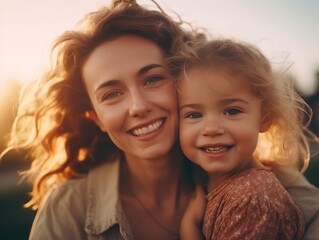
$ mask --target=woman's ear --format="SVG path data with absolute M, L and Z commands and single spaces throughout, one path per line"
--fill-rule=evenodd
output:
M 272 118 L 271 114 L 267 113 L 269 114 L 266 114 L 263 116 L 262 117 L 261 123 L 259 131 L 262 133 L 262 132 L 266 132 L 270 127 L 272 123 Z
M 88 110 L 90 111 L 86 111 L 85 114 L 86 118 L 87 118 L 93 121 L 101 130 L 101 131 L 106 132 L 104 128 L 102 123 L 101 122 L 99 118 L 95 112 L 94 110 Z

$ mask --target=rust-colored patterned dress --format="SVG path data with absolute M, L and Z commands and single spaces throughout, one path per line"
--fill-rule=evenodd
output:
M 283 240 L 300 239 L 303 234 L 304 225 L 301 213 L 289 195 L 271 171 L 264 169 L 255 169 L 253 168 L 242 172 L 228 179 L 206 196 L 208 202 L 204 220 L 203 232 L 206 239 L 230 240 L 235 239 L 241 240 L 245 239 L 266 240 L 273 240 L 278 239 Z

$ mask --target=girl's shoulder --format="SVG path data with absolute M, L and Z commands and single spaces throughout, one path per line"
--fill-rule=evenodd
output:
M 303 231 L 303 223 L 302 214 L 289 195 L 279 182 L 271 171 L 263 169 L 249 169 L 238 174 L 227 180 L 214 198 L 208 199 L 206 214 L 206 220 L 209 219 L 214 222 L 215 230 L 218 232 L 223 233 L 226 240 L 234 236 L 230 234 L 240 234 L 236 237 L 239 239 L 244 236 L 250 236 L 249 239 L 252 239 L 257 236 L 261 239 L 292 239 L 292 236 L 301 236 Z M 227 222 L 227 226 L 225 226 L 224 222 Z
M 289 194 L 283 187 L 272 171 L 267 169 L 261 168 L 257 169 L 253 168 L 244 171 L 236 175 L 229 179 L 229 183 L 228 192 L 230 192 L 234 198 L 239 199 L 247 197 L 258 198 L 265 201 L 265 202 L 270 201 L 274 198 L 290 198 Z
M 212 200 L 214 201 L 225 202 L 229 205 L 240 206 L 244 204 L 252 205 L 256 205 L 255 208 L 271 207 L 275 209 L 283 208 L 288 205 L 294 208 L 297 208 L 289 194 L 281 184 L 272 171 L 265 169 L 256 169 L 252 168 L 235 175 L 228 179 L 216 189 L 207 196 L 208 201 Z
M 211 195 L 229 195 L 233 196 L 237 199 L 241 196 L 253 195 L 270 191 L 270 189 L 272 194 L 276 190 L 284 190 L 279 182 L 273 172 L 267 169 L 261 168 L 255 169 L 257 168 L 250 168 L 252 169 L 245 170 L 241 172 L 234 175 L 226 180 L 209 194 L 208 197 Z

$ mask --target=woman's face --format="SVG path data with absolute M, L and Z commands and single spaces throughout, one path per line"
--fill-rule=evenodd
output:
M 125 35 L 115 39 L 104 42 L 93 51 L 88 58 L 83 67 L 83 78 L 94 109 L 91 115 L 102 131 L 106 132 L 114 143 L 126 154 L 126 157 L 132 157 L 146 159 L 154 159 L 167 155 L 176 141 L 178 124 L 177 105 L 177 98 L 175 86 L 173 81 L 164 67 L 164 57 L 160 48 L 156 43 L 144 38 L 132 35 Z

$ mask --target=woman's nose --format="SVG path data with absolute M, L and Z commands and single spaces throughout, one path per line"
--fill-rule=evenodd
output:
M 129 111 L 129 115 L 132 117 L 139 117 L 146 116 L 144 115 L 151 111 L 152 107 L 152 105 L 148 98 L 144 96 L 141 92 L 137 91 L 131 94 L 131 101 Z

